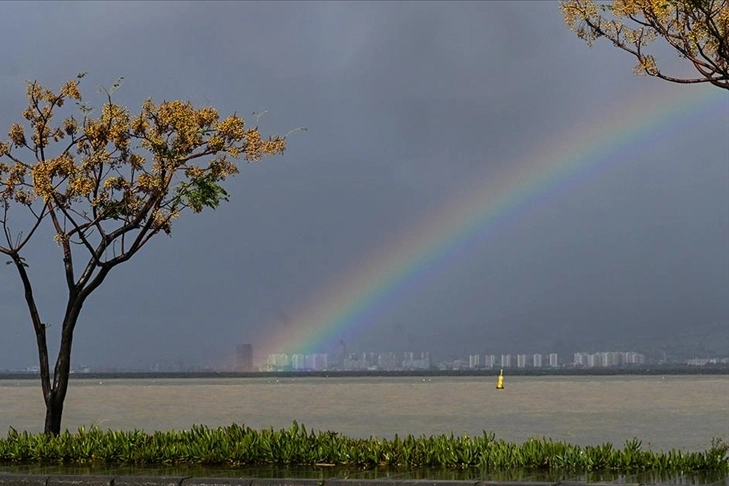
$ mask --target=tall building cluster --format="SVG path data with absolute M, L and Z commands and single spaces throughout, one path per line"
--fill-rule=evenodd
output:
M 562 366 L 575 367 L 605 367 L 639 365 L 646 364 L 646 358 L 643 354 L 631 351 L 627 352 L 610 351 L 606 352 L 588 353 L 582 352 L 574 353 L 573 363 L 561 362 L 557 353 L 544 354 L 501 354 L 498 360 L 496 355 L 469 355 L 468 367 L 474 369 L 507 368 L 515 367 L 520 368 L 540 368 L 547 367 L 554 368 Z
M 631 351 L 626 352 L 614 351 L 592 353 L 576 352 L 571 363 L 566 360 L 560 361 L 558 353 L 540 354 L 470 354 L 468 360 L 458 359 L 448 362 L 432 363 L 430 352 L 407 352 L 403 353 L 379 352 L 347 353 L 345 343 L 341 342 L 339 352 L 331 357 L 325 353 L 297 354 L 276 353 L 268 355 L 265 363 L 255 369 L 253 363 L 253 349 L 250 343 L 239 344 L 236 348 L 236 370 L 241 372 L 262 371 L 404 371 L 428 370 L 435 368 L 446 370 L 451 369 L 542 368 L 575 367 L 580 368 L 611 367 L 641 365 L 646 363 L 645 355 Z
M 602 352 L 592 353 L 580 352 L 574 353 L 574 357 L 573 362 L 575 366 L 591 368 L 596 367 L 608 367 L 628 365 L 640 365 L 645 364 L 646 360 L 645 355 L 635 352 L 625 352 L 612 351 L 608 352 Z
M 266 363 L 260 367 L 260 371 L 321 371 L 329 369 L 329 364 L 328 355 L 324 353 L 302 354 L 295 354 L 289 355 L 285 353 L 268 354 Z
M 377 352 L 366 352 L 364 353 L 349 353 L 341 365 L 341 369 L 345 371 L 374 371 L 425 370 L 430 369 L 431 365 L 430 352 L 424 352 L 418 353 L 410 352 L 406 352 L 400 355 L 395 353 Z
M 334 362 L 330 361 L 327 354 L 294 354 L 278 353 L 268 355 L 266 363 L 260 367 L 260 371 L 322 371 L 329 370 L 352 371 L 387 371 L 410 370 L 426 370 L 431 368 L 430 353 L 426 352 L 419 353 L 407 352 L 402 354 L 379 352 L 367 352 L 363 353 L 351 353 L 344 355 L 340 354 Z
M 515 366 L 519 368 L 541 368 L 546 366 L 551 367 L 559 367 L 559 358 L 557 353 L 552 353 L 547 355 L 537 354 L 502 354 L 498 356 L 493 354 L 487 354 L 483 355 L 479 354 L 469 355 L 468 368 L 473 369 L 509 368 Z

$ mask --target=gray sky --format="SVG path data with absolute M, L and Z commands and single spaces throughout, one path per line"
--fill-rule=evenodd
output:
M 221 208 L 177 221 L 173 238 L 159 237 L 128 264 L 118 268 L 86 304 L 75 337 L 74 364 L 131 365 L 167 360 L 221 365 L 234 357 L 234 344 L 248 340 L 255 345 L 300 324 L 307 302 L 324 301 L 352 270 L 386 258 L 392 241 L 411 233 L 487 177 L 498 179 L 515 164 L 534 164 L 535 155 L 595 125 L 631 100 L 649 99 L 659 90 L 665 100 L 685 98 L 687 90 L 711 91 L 719 88 L 675 85 L 631 74 L 633 59 L 600 41 L 591 51 L 566 28 L 556 2 L 372 2 L 176 2 L 1 2 L 0 41 L 5 47 L 0 68 L 0 128 L 21 120 L 25 78 L 56 87 L 84 70 L 86 96 L 124 76 L 117 100 L 133 109 L 145 99 L 188 99 L 242 115 L 269 110 L 259 123 L 264 132 L 282 133 L 304 125 L 309 131 L 292 134 L 286 155 L 247 166 L 227 186 L 233 199 Z M 535 195 L 504 224 L 484 237 L 463 241 L 462 253 L 422 271 L 387 300 L 375 302 L 353 329 L 334 330 L 320 346 L 322 351 L 344 338 L 350 351 L 431 351 L 443 358 L 478 352 L 540 352 L 645 348 L 647 340 L 670 344 L 701 335 L 729 337 L 729 98 L 720 92 L 715 107 L 690 118 L 681 114 L 583 172 Z M 16 273 L 6 266 L 0 270 L 0 368 L 35 365 L 34 339 Z M 64 299 L 59 250 L 45 234 L 27 254 L 45 321 L 59 322 Z M 684 74 L 688 69 L 670 54 L 663 63 Z

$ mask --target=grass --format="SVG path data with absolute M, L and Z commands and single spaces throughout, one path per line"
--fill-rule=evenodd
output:
M 213 428 L 197 425 L 188 430 L 147 433 L 139 430 L 127 431 L 103 430 L 97 427 L 81 428 L 75 433 L 65 432 L 55 437 L 39 433 L 18 432 L 11 428 L 6 438 L 0 438 L 0 464 L 25 463 L 79 465 L 83 464 L 164 465 L 209 465 L 244 466 L 254 465 L 329 466 L 352 466 L 360 468 L 391 467 L 408 469 L 419 468 L 439 468 L 462 469 L 475 467 L 488 471 L 499 471 L 521 469 L 540 471 L 613 471 L 621 473 L 654 471 L 669 472 L 729 471 L 729 446 L 718 439 L 713 440 L 710 448 L 702 452 L 684 452 L 677 450 L 658 452 L 643 449 L 640 440 L 627 441 L 622 449 L 616 449 L 610 444 L 582 447 L 548 439 L 532 439 L 520 444 L 496 440 L 494 434 L 485 433 L 476 437 L 447 435 L 395 437 L 391 440 L 377 438 L 357 439 L 330 432 L 307 431 L 305 427 L 295 422 L 287 429 L 271 429 L 255 430 L 241 425 Z

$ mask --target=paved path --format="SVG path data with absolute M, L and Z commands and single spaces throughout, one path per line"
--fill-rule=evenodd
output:
M 645 482 L 626 482 L 626 478 L 611 482 L 566 481 L 560 482 L 537 481 L 531 482 L 478 481 L 422 480 L 399 479 L 395 476 L 385 479 L 347 479 L 343 478 L 329 479 L 251 478 L 214 478 L 162 476 L 65 475 L 17 474 L 0 473 L 0 486 L 577 486 L 619 484 L 623 486 L 646 486 Z M 697 483 L 689 478 L 677 477 L 664 483 L 649 483 L 656 485 L 680 485 L 729 486 L 729 476 L 716 482 Z

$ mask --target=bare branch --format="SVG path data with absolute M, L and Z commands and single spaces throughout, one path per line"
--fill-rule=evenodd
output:
M 17 270 L 24 288 L 24 295 L 29 311 L 36 337 L 36 341 L 39 354 L 39 361 L 41 376 L 42 389 L 44 398 L 47 404 L 52 394 L 52 389 L 50 385 L 48 356 L 46 334 L 46 326 L 42 322 L 34 297 L 32 286 L 26 269 L 27 263 L 14 251 L 10 256 Z
M 73 290 L 75 285 L 74 279 L 73 256 L 70 247 L 69 240 L 64 230 L 60 225 L 55 211 L 50 201 L 47 205 L 50 216 L 56 231 L 57 238 L 60 239 L 59 243 L 62 247 L 63 251 L 63 257 L 65 276 L 67 284 L 69 290 Z
M 41 211 L 41 213 L 37 216 L 30 206 L 29 208 L 36 220 L 35 221 L 28 232 L 24 238 L 18 240 L 15 250 L 20 251 L 31 239 L 35 232 L 39 227 L 46 215 L 45 210 L 45 206 Z

